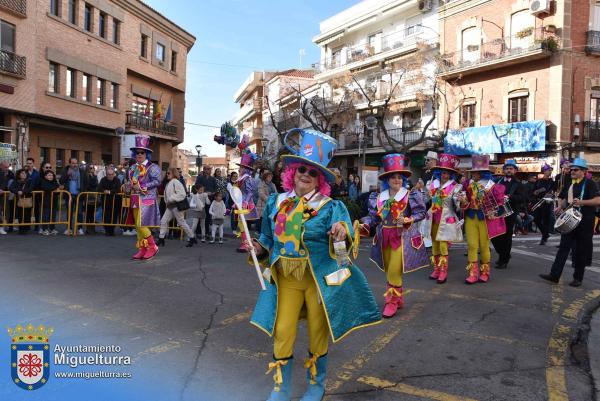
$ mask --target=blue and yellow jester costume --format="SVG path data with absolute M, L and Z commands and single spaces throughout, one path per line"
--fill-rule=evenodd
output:
M 259 260 L 268 278 L 266 291 L 261 291 L 250 322 L 274 338 L 274 362 L 269 365 L 269 372 L 274 371 L 275 387 L 269 400 L 289 400 L 291 396 L 293 353 L 298 321 L 302 317 L 307 318 L 309 338 L 309 356 L 304 365 L 307 370 L 308 389 L 301 400 L 319 400 L 323 398 L 327 365 L 328 337 L 337 342 L 356 329 L 379 323 L 381 318 L 375 299 L 361 270 L 354 264 L 338 265 L 333 248 L 333 239 L 327 234 L 335 223 L 341 223 L 346 230 L 346 245 L 349 250 L 356 246 L 354 232 L 348 212 L 344 204 L 320 193 L 317 189 L 299 198 L 293 190 L 282 194 L 273 194 L 268 200 L 264 210 L 261 234 L 258 242 L 267 251 Z M 331 176 L 317 156 L 323 152 L 302 152 L 305 146 L 301 146 L 299 155 L 287 156 L 287 162 L 298 162 L 317 167 Z M 318 134 L 320 140 L 335 142 L 332 137 L 313 131 L 302 131 L 304 143 Z

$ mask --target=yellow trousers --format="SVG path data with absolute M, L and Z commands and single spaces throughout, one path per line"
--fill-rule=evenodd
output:
M 390 247 L 388 247 L 383 249 L 383 258 L 387 281 L 392 285 L 398 287 L 402 286 L 403 282 L 403 259 L 402 246 L 394 250 Z
M 311 354 L 324 355 L 328 352 L 328 341 L 329 329 L 324 309 L 320 302 L 317 286 L 307 265 L 302 280 L 298 280 L 291 275 L 285 278 L 278 268 L 278 308 L 274 331 L 274 359 L 286 359 L 292 356 L 297 333 L 297 328 L 302 308 L 306 307 L 309 342 L 309 350 Z
M 473 218 L 467 216 L 465 219 L 465 227 L 466 239 L 468 247 L 468 263 L 474 263 L 478 261 L 478 251 L 480 252 L 482 264 L 489 264 L 491 259 L 487 226 L 485 220 L 479 220 L 477 217 Z
M 138 208 L 134 208 L 133 213 L 135 225 L 137 236 L 138 242 L 149 237 L 151 235 L 151 231 L 146 227 L 142 227 L 141 224 L 141 210 Z
M 432 223 L 432 252 L 433 256 L 448 256 L 448 241 L 436 241 L 435 239 L 437 235 L 439 228 L 439 223 Z

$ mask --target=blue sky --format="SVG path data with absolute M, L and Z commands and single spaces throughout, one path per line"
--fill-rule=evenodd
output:
M 319 22 L 354 4 L 359 0 L 154 0 L 143 0 L 148 4 L 195 36 L 197 41 L 188 56 L 186 107 L 185 121 L 218 126 L 232 117 L 237 108 L 233 100 L 233 94 L 249 75 L 252 70 L 265 70 L 300 68 L 299 50 L 304 48 L 306 53 L 301 66 L 305 68 L 319 59 L 319 48 L 312 43 L 312 38 L 319 33 Z M 192 149 L 197 144 L 203 145 L 203 153 L 213 156 L 224 155 L 224 147 L 213 142 L 214 129 L 186 125 L 184 148 Z

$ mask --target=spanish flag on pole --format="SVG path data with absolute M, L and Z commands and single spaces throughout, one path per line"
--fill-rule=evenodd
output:
M 159 100 L 157 103 L 156 109 L 154 115 L 154 119 L 156 120 L 160 120 L 162 116 L 162 102 Z

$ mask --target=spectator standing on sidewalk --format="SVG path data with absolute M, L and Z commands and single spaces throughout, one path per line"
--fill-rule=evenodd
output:
M 58 189 L 60 185 L 57 180 L 56 175 L 51 169 L 47 168 L 50 165 L 45 165 L 43 168 L 43 175 L 40 181 L 40 188 L 43 192 L 42 205 L 42 218 L 41 223 L 42 235 L 48 236 L 49 235 L 55 235 L 59 232 L 55 229 L 55 225 L 52 222 L 56 220 L 57 210 L 59 199 L 58 193 L 53 192 Z
M 204 166 L 202 172 L 196 179 L 195 185 L 202 185 L 204 188 L 205 193 L 206 193 L 211 201 L 214 199 L 214 195 L 217 189 L 217 185 L 215 177 L 211 175 L 212 171 L 212 166 Z M 205 230 L 208 231 L 212 222 L 211 216 L 207 215 L 205 223 Z M 198 232 L 195 233 L 198 234 Z
M 10 199 L 10 195 L 9 186 L 14 179 L 14 173 L 9 169 L 10 165 L 7 161 L 0 161 L 0 225 L 8 223 L 12 220 L 12 202 Z M 0 235 L 5 235 L 7 233 L 4 227 L 0 226 Z
M 114 236 L 114 224 L 118 224 L 119 220 L 119 215 L 121 208 L 121 199 L 118 195 L 121 190 L 121 184 L 117 176 L 116 169 L 113 167 L 106 167 L 106 174 L 100 181 L 98 185 L 97 191 L 102 194 L 101 201 L 103 219 L 105 234 L 107 236 Z
M 168 183 L 165 188 L 164 199 L 166 204 L 166 208 L 164 214 L 161 219 L 159 239 L 157 244 L 162 246 L 166 245 L 164 239 L 169 228 L 169 222 L 174 218 L 176 219 L 177 223 L 184 231 L 188 237 L 188 242 L 186 247 L 192 247 L 196 242 L 195 233 L 192 232 L 185 220 L 183 210 L 179 210 L 177 203 L 185 200 L 187 196 L 185 189 L 179 180 L 179 173 L 177 168 L 170 168 L 167 174 Z
M 18 219 L 20 224 L 31 223 L 31 214 L 33 206 L 32 191 L 32 181 L 28 180 L 26 169 L 17 170 L 16 177 L 9 190 L 15 195 L 16 209 L 16 214 L 15 218 Z M 29 225 L 19 225 L 19 234 L 27 234 L 31 226 Z
M 88 175 L 85 168 L 79 166 L 77 158 L 71 158 L 68 165 L 62 171 L 59 183 L 61 184 L 60 189 L 66 189 L 71 195 L 71 209 L 69 212 L 71 216 L 71 227 L 68 227 L 64 233 L 66 235 L 71 235 L 75 222 L 76 217 L 78 221 L 82 221 L 83 217 L 83 199 L 79 199 L 79 208 L 76 207 L 78 194 L 84 191 L 88 188 Z M 84 230 L 80 228 L 77 234 L 80 235 L 84 235 Z M 77 208 L 78 210 L 77 216 L 75 216 L 76 210 Z
M 204 243 L 206 239 L 205 221 L 206 217 L 206 207 L 211 204 L 207 194 L 204 191 L 204 189 L 202 185 L 195 187 L 196 193 L 193 193 L 191 197 L 190 208 L 188 212 L 187 217 L 192 218 L 192 225 L 191 229 L 193 233 L 196 233 L 196 229 L 199 227 L 201 231 L 201 235 L 200 240 Z
M 212 217 L 213 222 L 211 228 L 211 238 L 210 243 L 214 243 L 216 239 L 216 232 L 218 228 L 219 234 L 219 243 L 222 244 L 223 242 L 223 231 L 224 217 L 226 212 L 226 208 L 221 194 L 217 193 L 214 200 L 212 202 L 209 211 L 209 213 Z

